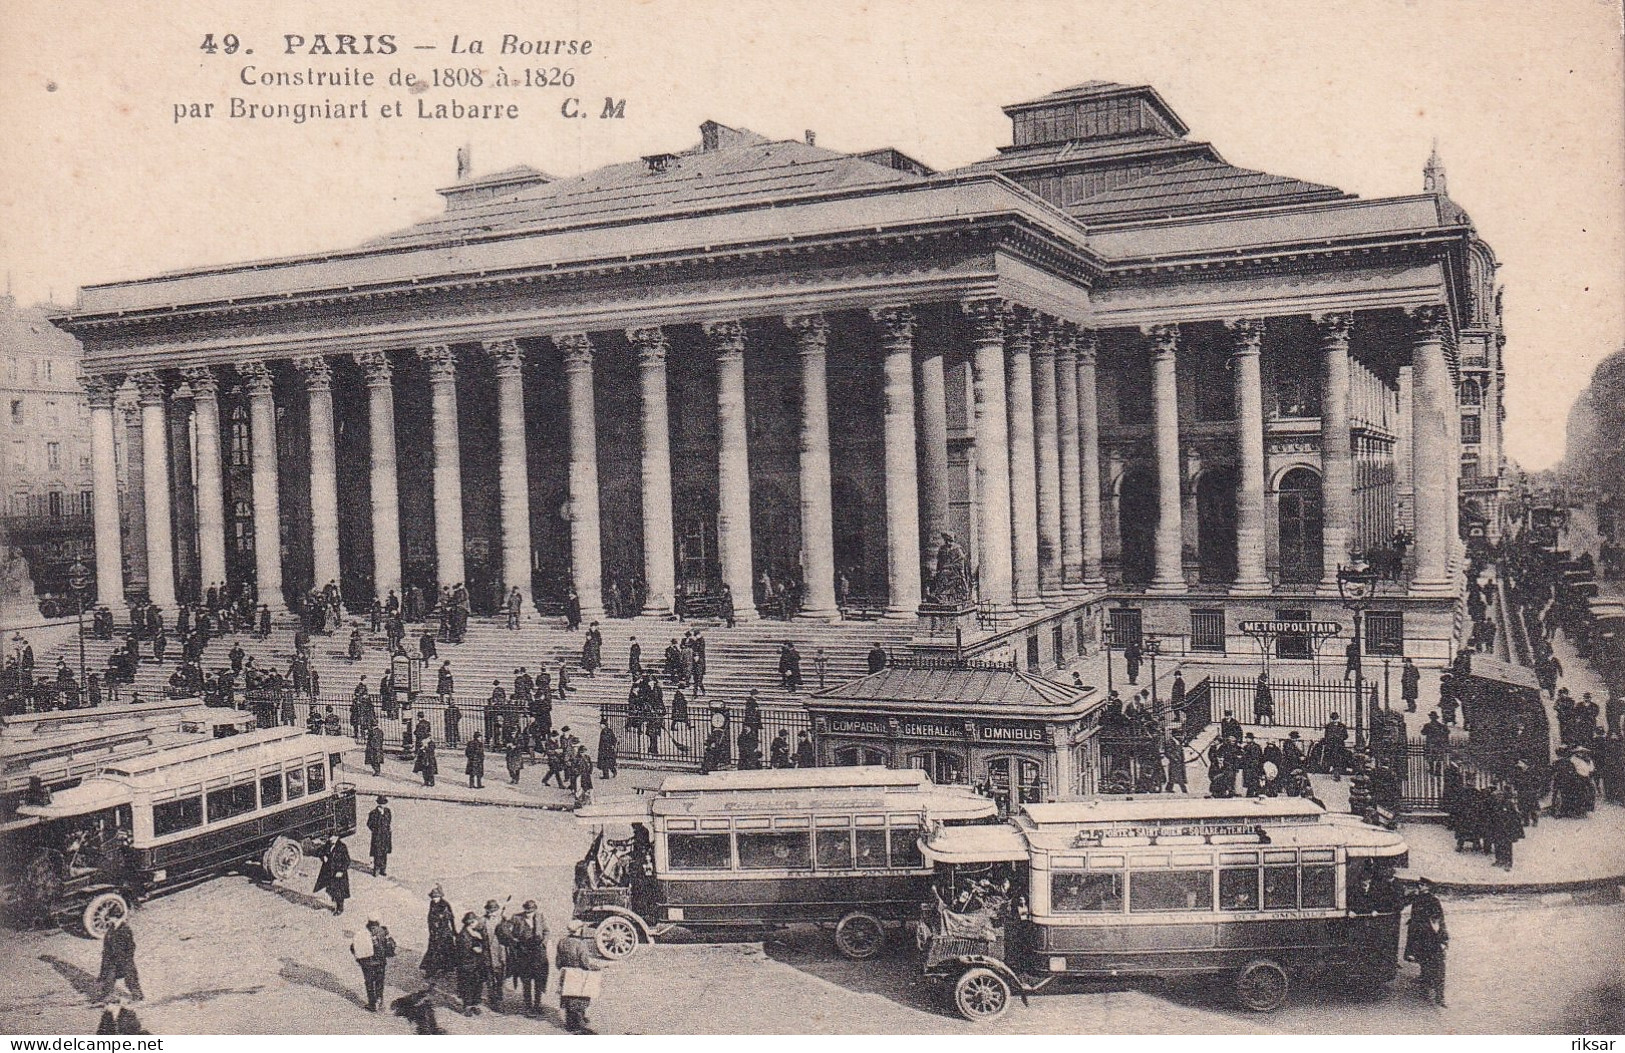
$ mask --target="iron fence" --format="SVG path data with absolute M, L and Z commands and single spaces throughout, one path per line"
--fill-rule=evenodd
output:
M 1272 723 L 1285 727 L 1322 728 L 1336 712 L 1345 723 L 1354 726 L 1356 696 L 1354 685 L 1342 682 L 1289 679 L 1270 679 L 1269 684 L 1273 710 Z M 1255 678 L 1212 677 L 1210 681 L 1212 710 L 1221 714 L 1228 710 L 1244 723 L 1256 722 L 1255 703 L 1259 681 Z M 1378 697 L 1376 684 L 1369 682 L 1366 686 L 1367 719 L 1375 709 Z
M 1416 737 L 1405 744 L 1402 767 L 1398 773 L 1400 780 L 1399 808 L 1407 812 L 1440 810 L 1442 806 L 1445 767 L 1453 766 L 1461 771 L 1464 787 L 1475 789 L 1500 786 L 1501 782 L 1493 773 L 1478 767 L 1462 748 L 1466 743 L 1452 743 L 1440 757 L 1429 757 L 1424 741 Z
M 1186 691 L 1183 702 L 1174 712 L 1182 724 L 1176 735 L 1182 744 L 1187 745 L 1200 735 L 1213 721 L 1212 678 L 1205 678 Z
M 675 711 L 667 704 L 665 712 L 657 716 L 623 703 L 605 703 L 598 706 L 600 718 L 607 721 L 617 737 L 617 756 L 622 762 L 639 761 L 673 769 L 696 770 L 744 766 L 754 762 L 748 757 L 749 737 L 740 744 L 746 725 L 744 705 L 739 703 L 718 704 L 690 702 L 685 711 Z M 800 731 L 811 731 L 811 720 L 805 710 L 792 707 L 764 706 L 756 709 L 756 765 L 764 768 L 772 765 L 772 743 L 781 731 L 785 732 L 789 756 L 793 758 Z

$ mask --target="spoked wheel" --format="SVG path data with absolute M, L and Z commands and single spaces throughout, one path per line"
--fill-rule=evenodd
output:
M 94 897 L 85 907 L 81 917 L 81 924 L 86 935 L 94 939 L 101 939 L 112 929 L 116 921 L 127 916 L 129 912 L 128 904 L 123 896 L 115 892 L 104 892 Z
M 1236 976 L 1235 985 L 1237 1000 L 1242 1007 L 1257 1012 L 1268 1012 L 1280 1008 L 1287 1000 L 1289 989 L 1289 978 L 1284 969 L 1274 961 L 1259 960 L 1250 963 L 1241 969 Z
M 261 861 L 264 869 L 274 881 L 285 881 L 295 873 L 303 859 L 303 851 L 298 842 L 285 837 L 278 837 L 263 853 Z
M 629 957 L 638 948 L 639 936 L 637 929 L 629 919 L 619 915 L 609 915 L 598 922 L 595 928 L 594 941 L 598 953 L 606 959 L 617 960 Z
M 1005 980 L 995 972 L 986 968 L 979 967 L 968 970 L 959 978 L 954 987 L 954 1001 L 956 1007 L 965 1018 L 974 1022 L 990 1021 L 1002 1015 L 1009 1005 L 1010 989 Z
M 834 938 L 837 950 L 849 960 L 860 961 L 871 959 L 880 953 L 884 943 L 885 933 L 882 923 L 872 915 L 855 912 L 842 918 L 835 929 Z

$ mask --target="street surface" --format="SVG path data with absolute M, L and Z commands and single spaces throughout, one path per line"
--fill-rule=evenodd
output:
M 1556 905 L 1529 895 L 1445 901 L 1452 936 L 1448 1010 L 1424 1004 L 1410 980 L 1415 968 L 1371 998 L 1305 988 L 1280 1013 L 1258 1016 L 1231 1007 L 1225 991 L 1197 984 L 1065 988 L 1013 1006 L 1002 1020 L 979 1028 L 950 1013 L 935 988 L 921 978 L 907 938 L 878 960 L 854 964 L 835 955 L 828 934 L 811 928 L 721 945 L 676 937 L 610 967 L 592 1022 L 604 1033 L 1280 1033 L 1607 1033 L 1625 1030 L 1625 907 Z M 341 918 L 331 915 L 326 899 L 232 875 L 153 899 L 135 912 L 132 923 L 146 999 L 139 1012 L 154 1033 L 408 1033 L 406 1021 L 364 1011 L 360 970 L 348 956 L 348 934 L 376 909 L 401 946 L 388 974 L 387 998 L 419 988 L 428 889 L 439 882 L 459 916 L 495 897 L 515 909 L 527 898 L 538 899 L 556 938 L 567 922 L 572 865 L 586 849 L 590 834 L 561 812 L 405 800 L 394 802 L 396 851 L 385 879 L 368 874 L 366 832 L 351 838 L 354 897 Z M 100 944 L 63 932 L 0 933 L 0 1034 L 81 1033 L 94 1028 Z M 443 1008 L 440 1023 L 453 1033 L 515 1034 L 559 1031 L 555 982 L 544 1018 L 486 1012 L 472 1019 Z

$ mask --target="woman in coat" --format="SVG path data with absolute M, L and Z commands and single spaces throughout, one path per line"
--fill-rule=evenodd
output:
M 487 943 L 490 938 L 482 926 L 479 915 L 471 911 L 463 916 L 461 928 L 456 936 L 458 993 L 463 1005 L 463 1014 L 471 1016 L 477 1013 L 487 979 L 488 961 Z
M 465 748 L 466 763 L 465 772 L 468 778 L 470 788 L 483 788 L 483 782 L 485 755 L 485 747 L 480 733 L 476 732 Z
M 437 757 L 432 739 L 423 741 L 417 749 L 414 767 L 414 772 L 421 774 L 425 786 L 431 787 L 435 785 L 435 778 L 438 772 Z
M 445 898 L 442 889 L 437 885 L 429 893 L 430 905 L 427 918 L 428 934 L 428 946 L 419 968 L 428 979 L 457 970 L 458 964 L 458 938 L 454 910 Z
M 1273 695 L 1267 672 L 1261 672 L 1258 678 L 1253 705 L 1256 724 L 1274 724 L 1274 708 Z
M 364 762 L 372 771 L 375 777 L 381 775 L 381 768 L 384 762 L 385 754 L 383 735 L 381 727 L 375 724 L 367 730 L 366 744 L 364 755 Z
M 327 891 L 334 903 L 334 914 L 339 915 L 343 914 L 345 900 L 350 898 L 349 872 L 351 861 L 347 847 L 337 834 L 332 834 L 326 846 L 317 852 L 322 861 L 314 892 Z

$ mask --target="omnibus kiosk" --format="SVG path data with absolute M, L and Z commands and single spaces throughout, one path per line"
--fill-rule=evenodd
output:
M 43 801 L 21 805 L 0 838 L 0 906 L 12 919 L 26 922 L 78 920 L 85 934 L 99 938 L 133 903 L 153 893 L 256 863 L 275 879 L 287 878 L 303 860 L 303 839 L 351 835 L 357 826 L 354 788 L 335 779 L 339 755 L 328 753 L 333 742 L 295 728 L 276 728 L 193 742 L 107 762 L 97 773 Z
M 860 961 L 880 953 L 887 925 L 912 921 L 929 889 L 932 869 L 919 852 L 919 838 L 929 824 L 955 825 L 996 819 L 997 803 L 964 786 L 935 786 L 924 771 L 863 767 L 790 769 L 669 776 L 653 794 L 578 808 L 577 820 L 600 829 L 591 849 L 575 870 L 574 916 L 593 925 L 597 948 L 606 958 L 619 959 L 678 926 L 696 932 L 726 932 L 804 924 L 833 925 L 835 946 L 845 956 Z M 630 839 L 609 840 L 606 826 L 631 827 Z
M 1240 1005 L 1259 1012 L 1283 1006 L 1292 980 L 1332 971 L 1368 989 L 1390 981 L 1397 969 L 1402 900 L 1393 885 L 1392 869 L 1405 865 L 1407 847 L 1400 836 L 1298 798 L 1170 799 L 1119 798 L 1027 805 L 1006 824 L 934 829 L 920 847 L 937 872 L 917 930 L 927 976 L 947 982 L 957 1011 L 974 1022 L 1002 1015 L 1014 991 L 1023 998 L 1061 978 L 1229 976 Z

